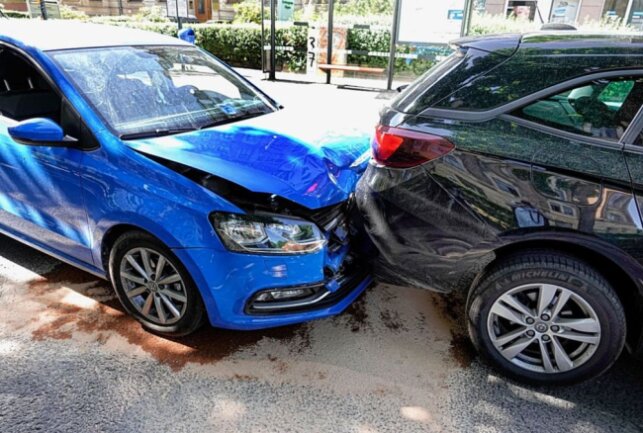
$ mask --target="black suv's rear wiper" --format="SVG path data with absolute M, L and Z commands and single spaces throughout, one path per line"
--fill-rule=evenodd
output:
M 165 128 L 161 129 L 157 129 L 153 131 L 147 131 L 125 134 L 120 135 L 119 138 L 122 140 L 131 140 L 138 139 L 151 138 L 177 134 L 185 132 L 190 132 L 195 130 L 195 128 Z

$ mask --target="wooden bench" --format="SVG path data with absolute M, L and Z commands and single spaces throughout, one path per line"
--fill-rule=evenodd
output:
M 381 74 L 385 73 L 386 69 L 384 68 L 363 67 L 359 66 L 345 65 L 318 64 L 318 68 L 325 71 L 334 71 L 332 70 L 351 72 L 357 72 L 366 73 Z

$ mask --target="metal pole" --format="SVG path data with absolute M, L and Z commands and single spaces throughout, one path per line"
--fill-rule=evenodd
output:
M 328 13 L 327 44 L 327 64 L 332 66 L 333 44 L 334 18 L 334 0 L 329 0 L 328 7 Z M 331 76 L 332 72 L 329 68 L 326 71 L 326 84 L 331 84 Z
M 461 31 L 461 36 L 466 36 L 469 34 L 470 30 L 472 15 L 473 15 L 474 1 L 472 0 L 467 0 L 465 3 L 465 7 L 462 26 Z
M 265 42 L 266 44 L 265 37 L 265 0 L 261 0 L 261 64 L 262 72 L 266 73 L 265 47 Z
M 271 0 L 270 6 L 271 10 L 270 17 L 271 15 L 271 24 L 270 47 L 270 63 L 269 80 L 273 81 L 276 80 L 276 18 L 276 14 L 277 0 Z
M 401 5 L 401 0 L 396 0 L 395 5 L 393 21 L 393 26 L 391 34 L 391 41 L 389 57 L 388 69 L 387 74 L 388 74 L 387 81 L 387 90 L 392 90 L 393 83 L 395 70 L 395 65 L 397 45 L 397 37 L 399 30 L 400 11 Z
M 176 6 L 177 24 L 179 32 L 182 28 L 182 25 L 180 16 L 179 11 L 179 4 L 178 6 L 179 0 L 176 0 Z
M 45 0 L 40 0 L 40 4 L 39 4 L 41 12 L 41 15 L 43 20 L 47 20 L 48 18 L 47 13 Z
M 122 16 L 123 14 L 123 0 L 119 0 L 118 2 L 118 6 L 119 16 Z

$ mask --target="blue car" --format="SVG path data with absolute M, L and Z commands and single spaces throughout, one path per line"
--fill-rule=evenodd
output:
M 292 324 L 341 313 L 372 281 L 359 255 L 361 246 L 359 227 L 351 222 L 353 190 L 368 163 L 369 138 L 360 132 L 327 134 L 328 126 L 302 122 L 301 113 L 289 112 L 209 53 L 178 39 L 136 30 L 59 21 L 3 20 L 0 29 L 0 232 L 80 268 L 111 281 L 124 308 L 151 331 L 173 336 L 189 335 L 207 319 L 215 327 L 246 330 Z

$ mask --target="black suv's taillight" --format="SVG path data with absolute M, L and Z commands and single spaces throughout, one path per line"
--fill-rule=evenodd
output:
M 372 145 L 374 159 L 379 163 L 385 166 L 396 168 L 407 168 L 417 166 L 443 156 L 452 151 L 456 147 L 452 143 L 443 137 L 399 128 L 396 128 L 379 125 L 376 130 Z

